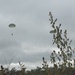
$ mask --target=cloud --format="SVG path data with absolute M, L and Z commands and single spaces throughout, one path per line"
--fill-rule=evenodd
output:
M 26 63 L 29 62 L 29 64 L 26 64 L 30 66 L 30 69 L 36 61 L 38 63 L 43 60 L 42 59 L 43 55 L 47 60 L 49 60 L 49 56 L 51 52 L 52 51 L 54 46 L 52 46 L 52 36 L 49 32 L 51 29 L 49 22 L 49 12 L 53 12 L 52 13 L 54 17 L 54 18 L 58 18 L 57 24 L 62 23 L 62 29 L 67 29 L 68 31 L 68 36 L 73 39 L 73 45 L 72 43 L 73 47 L 75 42 L 74 37 L 75 37 L 74 32 L 74 26 L 75 12 L 74 8 L 75 4 L 74 3 L 75 1 L 69 0 L 56 0 L 58 1 L 52 0 L 21 0 L 17 0 L 9 1 L 11 0 L 3 1 L 5 0 L 0 0 L 0 57 L 1 55 L 0 63 L 2 64 L 6 64 L 5 61 L 5 59 L 6 58 L 8 64 L 14 55 L 15 57 L 12 62 L 13 63 L 17 63 L 18 61 L 22 61 Z M 13 29 L 11 29 L 7 26 L 11 23 L 13 23 L 17 26 Z M 3 53 L 5 56 L 5 57 L 4 59 Z M 13 32 L 13 36 L 11 35 Z

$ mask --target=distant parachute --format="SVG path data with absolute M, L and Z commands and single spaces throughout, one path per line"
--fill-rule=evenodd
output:
M 13 23 L 12 23 L 8 25 L 10 29 L 11 28 L 15 28 L 17 26 Z M 14 33 L 10 34 L 13 35 L 13 34 Z
M 12 23 L 8 25 L 10 26 L 8 27 L 12 28 L 16 27 L 16 25 Z

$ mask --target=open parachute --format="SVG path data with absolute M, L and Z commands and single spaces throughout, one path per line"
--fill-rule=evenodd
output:
M 12 23 L 8 25 L 10 26 L 8 27 L 12 28 L 16 27 L 16 25 Z
M 10 29 L 11 28 L 15 28 L 17 26 L 13 23 L 12 23 L 8 25 Z M 13 35 L 13 34 L 14 33 L 10 34 Z

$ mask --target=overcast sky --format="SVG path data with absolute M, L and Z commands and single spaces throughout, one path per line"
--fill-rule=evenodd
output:
M 37 66 L 42 66 L 42 57 L 45 57 L 48 62 L 50 58 L 50 55 L 51 51 L 56 47 L 52 46 L 52 35 L 48 32 L 52 29 L 51 28 L 49 20 L 49 12 L 53 12 L 52 13 L 54 17 L 54 18 L 58 18 L 58 23 L 61 23 L 63 29 L 67 29 L 68 31 L 68 35 L 73 41 L 73 47 L 75 43 L 75 25 L 75 0 L 0 0 L 0 58 L 0 64 L 9 64 L 9 63 L 13 57 L 14 58 L 12 62 L 13 64 L 14 65 L 18 63 L 18 61 L 25 62 L 27 69 L 34 68 Z M 12 23 L 13 23 L 17 26 L 14 28 L 9 28 L 9 26 L 8 25 Z M 13 32 L 13 36 L 11 35 Z

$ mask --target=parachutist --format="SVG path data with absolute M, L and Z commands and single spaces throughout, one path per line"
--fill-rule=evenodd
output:
M 13 34 L 14 33 L 10 34 L 13 35 Z

